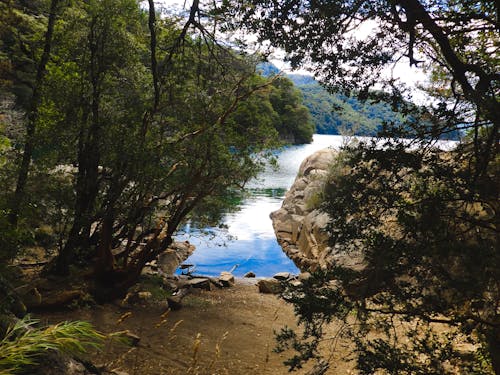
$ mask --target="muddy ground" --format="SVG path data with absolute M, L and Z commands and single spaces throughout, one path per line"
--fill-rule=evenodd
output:
M 195 290 L 183 299 L 183 309 L 167 312 L 164 304 L 156 302 L 124 307 L 118 302 L 101 306 L 86 307 L 71 311 L 38 314 L 38 318 L 47 323 L 52 323 L 64 320 L 84 320 L 92 322 L 98 330 L 107 333 L 128 330 L 141 338 L 137 347 L 128 347 L 118 343 L 107 343 L 103 350 L 90 356 L 93 362 L 130 375 L 189 374 L 215 374 L 244 375 L 287 374 L 289 369 L 282 363 L 291 353 L 278 354 L 272 351 L 275 346 L 274 332 L 285 326 L 297 327 L 292 307 L 274 295 L 259 293 L 254 279 L 239 279 L 233 287 L 209 291 Z M 346 363 L 341 359 L 346 357 L 348 351 L 337 342 L 336 351 L 330 359 L 330 369 L 326 374 L 352 374 L 353 363 Z M 308 373 L 306 368 L 297 372 L 301 374 Z M 327 344 L 325 348 L 326 354 L 330 351 Z

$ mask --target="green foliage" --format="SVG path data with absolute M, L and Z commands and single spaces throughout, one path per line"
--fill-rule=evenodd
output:
M 27 318 L 18 321 L 10 328 L 0 342 L 0 374 L 5 375 L 18 373 L 30 366 L 36 364 L 38 359 L 44 355 L 49 350 L 58 351 L 69 354 L 76 355 L 86 353 L 90 348 L 97 349 L 101 348 L 104 336 L 93 329 L 89 323 L 80 321 L 70 322 L 66 322 L 44 328 L 36 328 L 37 321 Z
M 288 74 L 285 76 L 292 81 L 300 91 L 303 97 L 302 103 L 309 111 L 316 132 L 320 134 L 333 134 L 367 136 L 374 136 L 383 130 L 383 125 L 389 123 L 400 126 L 404 124 L 404 116 L 392 109 L 390 104 L 376 100 L 360 100 L 355 96 L 349 96 L 339 93 L 331 93 L 310 75 Z M 259 64 L 264 76 L 275 74 L 278 70 L 272 63 Z M 447 138 L 457 138 L 457 133 L 446 135 Z
M 476 187 L 476 197 L 470 196 L 468 189 L 472 175 L 463 167 L 468 159 L 466 149 L 460 149 L 449 154 L 421 146 L 412 151 L 390 139 L 386 144 L 361 144 L 340 154 L 325 189 L 322 208 L 331 218 L 328 228 L 330 245 L 338 257 L 326 272 L 317 274 L 298 288 L 289 287 L 282 297 L 294 304 L 299 321 L 304 325 L 304 337 L 277 335 L 280 342 L 291 342 L 298 353 L 289 363 L 291 369 L 299 368 L 305 361 L 319 356 L 318 346 L 324 339 L 323 326 L 333 320 L 339 322 L 344 336 L 355 342 L 358 368 L 361 374 L 370 374 L 383 369 L 392 374 L 453 374 L 457 368 L 469 368 L 484 374 L 493 373 L 491 360 L 495 354 L 498 315 L 497 302 L 500 296 L 496 283 L 500 261 L 494 224 L 498 192 L 490 189 L 497 184 L 498 171 L 492 169 L 488 177 Z M 471 345 L 465 354 L 457 342 L 466 342 Z M 346 265 L 345 258 L 353 259 Z M 305 343 L 314 347 L 301 347 Z M 353 262 L 363 266 L 352 266 Z
M 314 132 L 314 127 L 308 109 L 302 103 L 302 97 L 299 90 L 295 88 L 293 82 L 286 78 L 278 77 L 272 83 L 274 90 L 271 91 L 269 99 L 273 109 L 277 114 L 277 121 L 275 125 L 281 138 L 286 140 L 291 139 L 293 143 L 297 144 L 308 143 L 312 140 L 312 135 Z
M 0 210 L 0 264 L 3 265 L 12 259 L 16 254 L 18 250 L 19 236 L 17 229 L 12 227 L 8 221 L 8 212 L 5 210 Z
M 403 121 L 401 115 L 393 112 L 388 104 L 384 103 L 376 103 L 368 101 L 361 101 L 353 97 L 348 97 L 338 94 L 331 94 L 317 83 L 300 86 L 299 87 L 304 97 L 304 103 L 308 108 L 314 120 L 318 134 L 343 134 L 347 133 L 355 135 L 368 136 L 375 136 L 382 128 L 383 123 L 391 122 L 402 123 Z

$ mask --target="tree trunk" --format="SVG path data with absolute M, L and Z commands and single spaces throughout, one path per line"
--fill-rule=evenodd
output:
M 100 158 L 99 145 L 99 139 L 101 135 L 101 127 L 99 115 L 100 107 L 100 86 L 103 72 L 99 52 L 100 47 L 97 42 L 95 25 L 93 22 L 89 35 L 90 61 L 90 78 L 92 85 L 91 122 L 88 132 L 80 131 L 78 162 L 78 173 L 76 185 L 76 203 L 73 224 L 67 242 L 57 257 L 55 273 L 63 275 L 68 274 L 70 265 L 76 254 L 76 250 L 80 248 L 80 253 L 87 253 L 89 249 L 90 234 L 94 215 L 95 204 L 99 190 L 98 171 Z
M 35 138 L 36 126 L 39 115 L 39 108 L 41 97 L 41 91 L 46 71 L 46 66 L 50 56 L 52 44 L 54 27 L 57 16 L 56 12 L 59 0 L 51 0 L 50 9 L 46 33 L 45 32 L 44 49 L 40 61 L 37 68 L 37 73 L 33 88 L 33 91 L 28 112 L 25 144 L 23 149 L 23 153 L 17 179 L 16 187 L 11 204 L 11 210 L 9 216 L 9 221 L 12 225 L 17 226 L 18 219 L 25 194 L 25 189 L 28 178 L 29 168 L 35 145 Z

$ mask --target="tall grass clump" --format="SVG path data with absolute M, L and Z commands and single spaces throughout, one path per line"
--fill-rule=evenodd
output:
M 7 375 L 17 373 L 31 365 L 36 365 L 38 358 L 49 350 L 62 352 L 66 354 L 77 355 L 85 353 L 90 349 L 100 349 L 103 343 L 104 336 L 95 330 L 90 323 L 81 321 L 68 322 L 64 322 L 44 328 L 35 328 L 38 321 L 27 318 L 18 321 L 8 329 L 5 336 L 0 342 L 0 375 Z

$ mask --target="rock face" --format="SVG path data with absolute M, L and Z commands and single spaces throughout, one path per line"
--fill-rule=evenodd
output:
M 175 242 L 164 252 L 158 256 L 157 265 L 160 270 L 167 275 L 173 275 L 178 266 L 185 260 L 190 256 L 195 249 L 196 248 L 187 241 L 183 242 Z
M 306 158 L 302 163 L 293 185 L 286 195 L 281 208 L 270 214 L 278 242 L 287 255 L 300 269 L 305 271 L 318 269 L 326 266 L 332 250 L 328 247 L 328 238 L 325 228 L 329 220 L 328 215 L 317 210 L 315 206 L 321 201 L 321 194 L 331 164 L 336 154 L 333 149 L 323 149 Z

